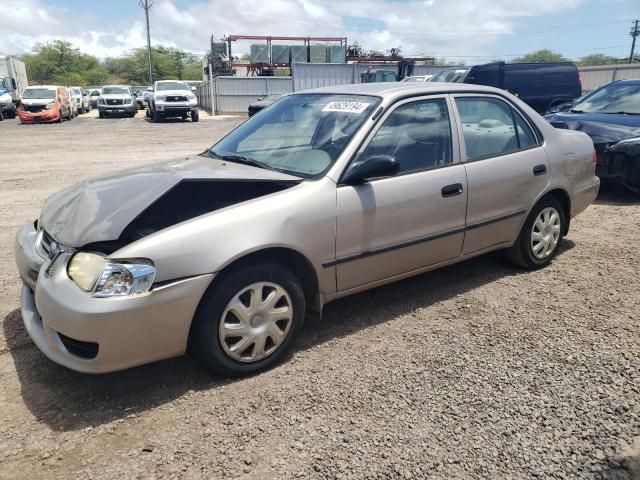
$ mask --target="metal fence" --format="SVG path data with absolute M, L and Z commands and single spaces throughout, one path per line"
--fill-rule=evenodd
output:
M 366 72 L 368 65 L 364 63 L 338 64 L 329 64 L 299 63 L 294 65 L 292 70 L 293 86 L 293 90 L 297 91 L 320 87 L 359 83 L 361 78 L 361 74 Z M 452 67 L 419 65 L 415 65 L 413 75 L 432 75 Z M 376 65 L 375 68 L 397 70 L 397 64 L 391 63 L 392 64 Z
M 265 95 L 287 93 L 292 92 L 292 80 L 288 77 L 244 77 L 223 76 L 214 78 L 212 82 L 204 82 L 196 87 L 196 93 L 200 106 L 206 110 L 215 114 L 246 113 L 249 105 Z
M 640 64 L 627 64 L 609 65 L 585 67 L 580 67 L 579 70 L 581 75 L 583 92 L 588 92 L 616 80 L 635 78 L 640 78 Z
M 201 107 L 211 113 L 219 114 L 246 113 L 250 103 L 254 102 L 260 97 L 270 94 L 286 93 L 314 88 L 355 83 L 360 83 L 360 74 L 366 72 L 367 64 L 294 64 L 293 77 L 249 77 L 227 76 L 216 77 L 210 82 L 204 82 L 196 86 L 196 94 Z M 435 74 L 448 67 L 415 65 L 413 75 L 420 75 Z M 395 70 L 398 67 L 394 64 L 388 64 L 383 67 Z

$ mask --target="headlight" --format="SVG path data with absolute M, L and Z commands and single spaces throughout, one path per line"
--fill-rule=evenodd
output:
M 45 105 L 44 109 L 47 110 L 55 107 L 55 102 L 51 102 L 53 103 L 50 103 L 46 105 Z
M 82 252 L 74 254 L 67 267 L 68 276 L 82 289 L 92 293 L 94 297 L 106 297 L 132 295 L 147 292 L 151 287 L 155 278 L 155 268 L 152 261 L 147 259 L 132 259 L 122 260 L 110 259 L 97 254 Z
M 98 97 L 97 103 L 100 104 L 105 104 L 105 102 L 104 98 L 100 97 Z
M 132 99 L 130 98 L 128 99 L 124 99 L 123 102 L 124 105 L 130 104 L 132 103 Z

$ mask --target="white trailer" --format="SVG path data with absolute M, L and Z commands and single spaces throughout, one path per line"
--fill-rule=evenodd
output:
M 0 87 L 10 92 L 14 103 L 17 103 L 22 97 L 24 91 L 28 84 L 26 70 L 24 62 L 13 56 L 2 54 L 0 54 Z

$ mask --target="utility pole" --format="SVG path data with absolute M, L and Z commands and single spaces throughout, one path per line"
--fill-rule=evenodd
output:
M 630 34 L 632 37 L 632 42 L 631 51 L 629 59 L 629 63 L 633 63 L 635 50 L 636 39 L 640 34 L 639 24 L 639 20 L 637 18 L 634 22 L 634 26 L 631 31 Z
M 153 83 L 152 73 L 151 52 L 150 36 L 149 15 L 149 10 L 153 4 L 153 0 L 139 0 L 139 5 L 145 10 L 146 24 L 147 41 L 148 59 L 148 74 L 149 84 Z

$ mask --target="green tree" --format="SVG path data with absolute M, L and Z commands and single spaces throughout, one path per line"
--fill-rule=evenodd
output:
M 202 76 L 200 59 L 195 55 L 178 49 L 159 46 L 154 46 L 151 51 L 152 63 L 152 73 L 154 80 L 172 79 L 189 80 L 200 80 Z M 133 50 L 123 57 L 106 59 L 105 64 L 110 74 L 128 83 L 137 84 L 148 83 L 148 60 L 146 47 Z
M 65 85 L 85 85 L 99 83 L 108 77 L 108 72 L 96 57 L 83 53 L 68 42 L 60 40 L 36 44 L 30 53 L 23 55 L 22 59 L 25 63 L 28 78 L 33 82 L 40 83 L 51 83 Z
M 592 54 L 581 58 L 577 63 L 581 66 L 586 66 L 609 65 L 619 63 L 626 63 L 627 59 L 622 60 L 615 57 L 602 54 Z
M 512 62 L 516 63 L 535 62 L 549 62 L 568 61 L 569 59 L 565 58 L 562 54 L 555 52 L 549 49 L 541 49 L 513 59 Z

